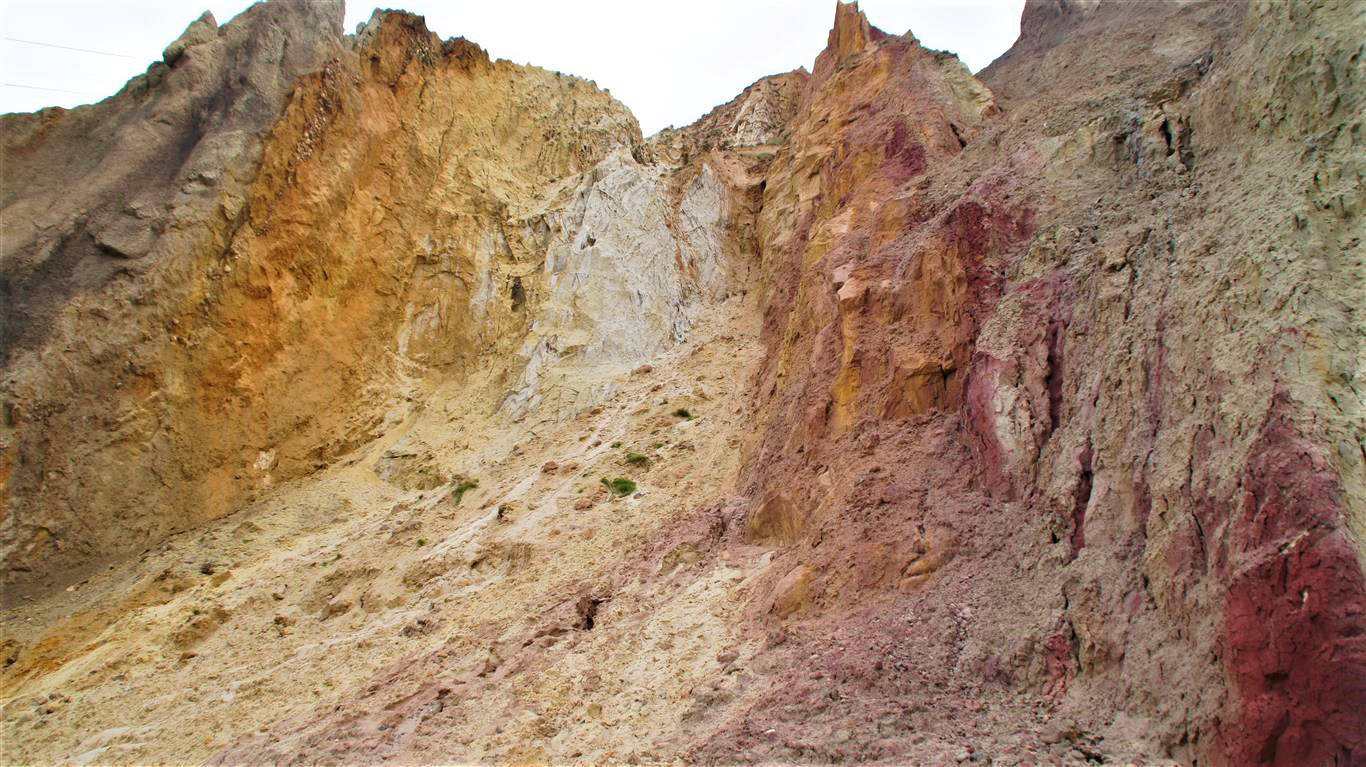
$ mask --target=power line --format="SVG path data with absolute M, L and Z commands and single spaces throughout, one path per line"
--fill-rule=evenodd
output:
M 89 96 L 98 95 L 90 92 L 76 91 L 36 86 L 25 85 L 10 83 L 2 83 L 6 87 L 34 90 L 38 90 Z
M 62 45 L 5 37 L 4 39 L 8 41 L 43 47 L 82 52 L 134 60 L 143 60 L 143 57 L 134 56 Z

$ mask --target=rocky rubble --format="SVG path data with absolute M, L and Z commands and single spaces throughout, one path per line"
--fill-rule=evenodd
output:
M 878 29 L 852 4 L 837 4 L 833 29 L 813 68 L 765 78 L 694 124 L 644 139 L 627 109 L 587 81 L 489 58 L 474 42 L 437 39 L 411 14 L 379 11 L 352 36 L 339 33 L 340 6 L 272 1 L 220 26 L 206 14 L 122 92 L 94 106 L 4 117 L 3 252 L 3 556 L 7 579 L 0 697 L 6 761 L 97 763 L 730 763 L 1348 765 L 1366 760 L 1366 421 L 1361 403 L 1363 14 L 1348 0 L 1144 4 L 1099 0 L 1027 0 L 1017 45 L 975 78 L 955 57 Z

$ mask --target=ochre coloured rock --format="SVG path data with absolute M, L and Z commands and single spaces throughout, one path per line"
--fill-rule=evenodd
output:
M 0 563 L 4 568 L 0 693 L 5 760 L 20 763 L 1125 763 L 1276 767 L 1361 764 L 1366 757 L 1366 465 L 1361 323 L 1365 16 L 1346 0 L 1025 1 L 1017 44 L 975 77 L 956 57 L 876 28 L 855 4 L 841 4 L 814 67 L 764 78 L 690 125 L 644 137 L 628 109 L 588 80 L 495 59 L 471 40 L 437 38 L 417 15 L 383 10 L 345 36 L 340 2 L 269 0 L 222 25 L 205 13 L 119 93 L 90 106 L 0 117 Z
M 771 612 L 779 618 L 785 618 L 800 609 L 808 600 L 810 595 L 812 575 L 811 569 L 803 565 L 799 565 L 786 574 L 774 584 Z

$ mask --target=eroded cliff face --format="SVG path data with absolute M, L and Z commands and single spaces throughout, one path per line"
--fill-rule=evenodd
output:
M 6 118 L 8 352 L 5 556 L 11 578 L 77 566 L 132 551 L 238 508 L 268 485 L 317 470 L 401 420 L 430 372 L 446 383 L 478 375 L 465 396 L 517 415 L 548 396 L 563 410 L 590 404 L 602 393 L 542 390 L 544 369 L 565 356 L 629 368 L 684 338 L 700 303 L 727 292 L 731 258 L 721 230 L 729 220 L 727 191 L 711 170 L 672 180 L 637 159 L 646 151 L 634 120 L 622 106 L 586 81 L 491 60 L 471 42 L 437 40 L 415 17 L 380 13 L 352 39 L 338 35 L 339 6 L 267 4 L 91 109 Z M 113 137 L 97 168 L 67 161 L 77 137 L 125 123 L 125 133 L 152 124 L 165 135 Z M 311 53 L 278 63 L 262 39 Z M 199 101 L 241 93 L 243 115 Z M 252 72 L 251 88 L 221 85 L 237 68 Z M 158 177 L 127 179 L 151 162 Z M 70 186 L 87 194 L 59 197 Z
M 792 142 L 772 167 L 761 218 L 767 356 L 755 385 L 768 431 L 746 456 L 749 539 L 789 543 L 772 575 L 779 592 L 797 582 L 813 613 L 840 617 L 790 652 L 794 674 L 715 753 L 750 747 L 818 710 L 830 684 L 802 688 L 803 658 L 857 634 L 876 658 L 901 643 L 956 647 L 944 663 L 961 688 L 945 690 L 923 662 L 847 685 L 849 699 L 941 701 L 950 708 L 998 683 L 1039 688 L 1075 738 L 1108 743 L 1200 763 L 1350 763 L 1364 758 L 1356 711 L 1366 696 L 1362 576 L 1361 325 L 1352 308 L 1361 286 L 1360 204 L 1360 39 L 1337 35 L 1363 19 L 1343 5 L 1029 3 L 1020 44 L 985 73 L 983 86 L 905 38 L 883 40 L 843 8 L 796 119 Z M 852 753 L 884 754 L 898 747 L 872 737 Z M 859 714 L 893 721 L 895 705 Z M 910 626 L 890 626 L 886 614 L 914 615 Z M 874 598 L 875 609 L 838 609 Z M 826 715 L 836 730 L 848 709 Z
M 166 416 L 185 412 L 165 402 L 182 385 L 173 377 L 177 318 L 194 282 L 212 280 L 208 261 L 222 252 L 245 215 L 246 200 L 265 150 L 262 136 L 276 122 L 294 82 L 318 69 L 339 50 L 338 4 L 317 3 L 306 8 L 266 5 L 211 35 L 212 16 L 193 24 L 172 66 L 156 63 L 113 98 L 86 109 L 4 117 L 3 307 L 5 512 L 3 546 L 7 582 L 34 572 L 72 566 L 116 549 L 126 551 L 164 535 L 174 514 L 162 510 L 188 500 L 224 511 L 232 502 L 185 486 L 184 477 L 209 470 L 215 461 L 199 460 L 197 428 L 188 438 Z M 187 524 L 213 515 L 187 512 Z
M 1135 4 L 1098 0 L 1029 0 L 1018 44 L 975 79 L 957 59 L 872 26 L 855 5 L 841 5 L 815 68 L 766 78 L 692 125 L 643 140 L 629 111 L 587 81 L 495 60 L 466 40 L 439 41 L 412 15 L 379 12 L 353 36 L 339 35 L 340 7 L 272 2 L 220 28 L 202 18 L 139 80 L 95 107 L 4 117 L 5 561 L 8 567 L 3 693 L 7 756 L 15 761 L 280 763 L 665 761 L 728 762 L 1356 764 L 1366 757 L 1366 613 L 1361 290 L 1362 14 L 1349 2 Z

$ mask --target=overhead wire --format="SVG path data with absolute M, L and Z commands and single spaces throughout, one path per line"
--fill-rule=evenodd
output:
M 9 37 L 7 36 L 3 38 L 7 41 L 43 47 L 82 52 L 106 56 L 137 60 L 142 60 L 144 57 L 133 56 L 119 53 L 115 53 L 71 46 L 41 42 Z
M 2 86 L 7 87 L 34 90 L 38 90 L 65 93 L 77 95 L 92 96 L 99 95 L 91 92 L 79 91 L 38 86 L 27 85 L 12 83 L 3 83 Z
M 113 57 L 132 60 L 143 60 L 143 57 L 79 47 L 23 39 L 5 36 L 4 40 L 11 42 L 34 46 Z M 5 82 L 0 84 L 5 87 L 86 96 L 98 96 L 96 93 L 59 88 Z

